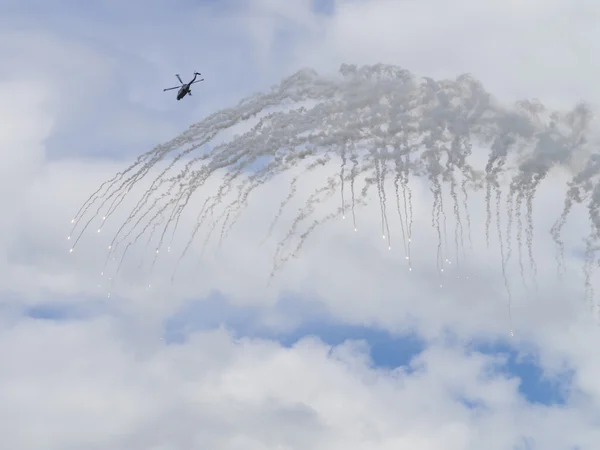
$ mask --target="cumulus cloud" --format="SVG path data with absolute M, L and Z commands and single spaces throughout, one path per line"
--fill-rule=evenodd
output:
M 2 332 L 0 354 L 5 364 L 0 383 L 0 412 L 3 441 L 12 448 L 87 448 L 178 449 L 196 445 L 228 449 L 249 448 L 340 449 L 416 447 L 426 449 L 506 448 L 515 445 L 539 445 L 549 449 L 561 449 L 573 444 L 590 449 L 599 437 L 586 406 L 557 408 L 527 405 L 517 391 L 518 379 L 493 371 L 503 362 L 499 358 L 442 344 L 434 345 L 415 358 L 408 368 L 391 371 L 373 368 L 364 344 L 352 341 L 333 348 L 309 337 L 286 349 L 273 342 L 234 337 L 223 329 L 192 335 L 184 344 L 167 346 L 144 334 L 132 338 L 129 324 L 109 319 L 55 324 L 28 320 Z
M 264 188 L 219 252 L 195 248 L 181 266 L 174 286 L 168 283 L 177 258 L 168 255 L 150 272 L 153 248 L 132 254 L 115 284 L 101 276 L 108 237 L 127 216 L 117 215 L 98 235 L 94 221 L 81 246 L 69 255 L 69 224 L 81 203 L 101 184 L 141 152 L 173 136 L 203 116 L 306 65 L 328 73 L 343 63 L 395 63 L 420 75 L 452 78 L 469 71 L 504 103 L 523 97 L 540 97 L 544 103 L 566 107 L 583 98 L 595 103 L 598 97 L 594 58 L 596 5 L 588 2 L 448 2 L 336 1 L 328 12 L 308 1 L 262 1 L 201 4 L 153 2 L 141 8 L 118 2 L 97 3 L 87 13 L 70 7 L 60 18 L 41 9 L 7 14 L 0 36 L 0 121 L 0 199 L 4 212 L 0 218 L 0 360 L 0 430 L 9 448 L 128 448 L 181 449 L 196 446 L 227 449 L 376 448 L 462 449 L 489 448 L 596 448 L 600 438 L 594 427 L 600 396 L 597 386 L 600 364 L 593 343 L 599 336 L 582 301 L 581 258 L 577 242 L 588 233 L 586 211 L 577 211 L 564 231 L 574 251 L 566 258 L 572 273 L 557 281 L 554 248 L 546 232 L 562 209 L 563 184 L 570 174 L 559 174 L 536 196 L 536 250 L 540 288 L 536 295 L 522 285 L 517 265 L 510 268 L 516 338 L 508 340 L 507 307 L 495 234 L 488 252 L 481 226 L 485 221 L 482 196 L 472 196 L 474 248 L 465 264 L 470 280 L 448 280 L 440 290 L 435 265 L 435 234 L 431 229 L 431 193 L 427 185 L 415 185 L 415 271 L 407 272 L 399 232 L 395 232 L 391 253 L 381 239 L 378 205 L 358 210 L 359 231 L 338 220 L 319 230 L 267 290 L 273 243 L 261 244 L 276 208 L 289 187 L 290 177 L 280 177 Z M 276 308 L 286 294 L 298 297 L 337 321 L 418 334 L 428 346 L 409 366 L 390 371 L 373 365 L 366 345 L 348 342 L 333 348 L 310 337 L 287 349 L 275 340 L 239 336 L 223 329 L 192 333 L 179 344 L 162 341 L 164 322 L 192 299 L 200 300 L 216 291 L 223 293 L 233 307 L 255 307 L 260 326 L 287 333 L 315 312 L 299 307 L 293 316 Z M 506 373 L 500 357 L 471 350 L 473 341 L 503 342 L 532 355 L 550 378 L 572 370 L 564 406 L 532 405 L 519 394 L 519 379 Z M 177 102 L 161 89 L 171 85 L 174 73 L 203 72 L 207 81 L 188 102 Z M 193 204 L 174 245 L 182 248 L 201 205 Z M 308 196 L 327 169 L 302 178 L 301 191 Z M 31 307 L 54 306 L 52 318 L 32 320 Z M 200 315 L 189 317 L 199 328 L 206 319 Z M 318 212 L 339 206 L 335 199 Z
M 600 14 L 597 4 L 584 0 L 569 2 L 560 1 L 490 2 L 484 3 L 468 0 L 450 3 L 443 1 L 335 0 L 329 14 L 321 12 L 309 1 L 278 2 L 265 0 L 252 3 L 248 8 L 267 19 L 259 29 L 253 28 L 248 18 L 247 28 L 254 31 L 254 41 L 259 48 L 264 48 L 262 36 L 268 32 L 273 38 L 270 42 L 283 40 L 282 22 L 287 25 L 286 30 L 293 30 L 294 44 L 287 56 L 288 71 L 300 64 L 321 69 L 336 70 L 341 63 L 375 64 L 380 62 L 397 64 L 420 75 L 437 78 L 452 77 L 465 72 L 471 73 L 497 95 L 510 100 L 535 97 L 543 99 L 546 104 L 567 107 L 582 99 L 598 102 L 599 94 L 595 76 L 599 67 L 589 55 L 597 53 L 595 18 Z

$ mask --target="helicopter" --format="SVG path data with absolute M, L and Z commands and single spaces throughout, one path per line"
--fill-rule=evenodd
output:
M 191 81 L 187 83 L 183 83 L 181 79 L 179 74 L 175 74 L 182 86 L 177 86 L 169 88 L 163 89 L 163 91 L 166 91 L 180 88 L 177 95 L 177 100 L 180 100 L 188 94 L 191 96 L 191 90 L 190 88 L 191 84 L 205 80 L 203 78 L 196 81 L 196 77 L 201 74 L 197 72 L 194 72 L 194 77 Z

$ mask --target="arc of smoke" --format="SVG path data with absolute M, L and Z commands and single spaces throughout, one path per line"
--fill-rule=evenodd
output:
M 509 212 L 506 237 L 501 237 L 502 260 L 505 265 L 510 260 L 513 219 L 516 225 L 520 272 L 524 283 L 523 251 L 526 244 L 534 285 L 537 270 L 534 252 L 533 206 L 537 189 L 554 168 L 573 168 L 583 157 L 585 166 L 570 182 L 563 212 L 550 232 L 557 245 L 557 264 L 560 273 L 564 258 L 564 244 L 560 236 L 573 204 L 586 204 L 593 232 L 589 239 L 593 247 L 600 239 L 600 195 L 599 190 L 600 157 L 587 140 L 591 111 L 580 105 L 567 113 L 546 111 L 536 102 L 519 102 L 517 110 L 505 108 L 492 101 L 479 82 L 467 76 L 439 81 L 428 79 L 419 82 L 405 69 L 381 64 L 361 67 L 342 65 L 339 78 L 321 76 L 311 70 L 302 70 L 285 79 L 268 92 L 251 96 L 232 108 L 216 112 L 175 138 L 142 155 L 128 167 L 101 185 L 80 207 L 72 222 L 73 250 L 94 219 L 110 216 L 122 207 L 124 199 L 140 181 L 154 175 L 150 188 L 141 195 L 109 249 L 113 251 L 133 234 L 154 233 L 159 223 L 165 226 L 159 240 L 160 247 L 168 229 L 173 226 L 172 243 L 183 211 L 190 207 L 192 194 L 205 185 L 209 176 L 224 172 L 224 180 L 200 214 L 191 239 L 205 220 L 212 220 L 212 229 L 222 223 L 220 243 L 226 238 L 258 186 L 269 182 L 274 176 L 289 173 L 301 165 L 305 156 L 324 159 L 328 168 L 333 156 L 341 158 L 341 165 L 335 168 L 335 192 L 341 186 L 341 215 L 346 215 L 345 181 L 350 183 L 352 219 L 356 231 L 357 177 L 365 178 L 360 200 L 371 186 L 377 187 L 382 221 L 382 232 L 391 244 L 391 235 L 387 213 L 387 178 L 391 162 L 396 168 L 394 184 L 406 255 L 410 263 L 413 217 L 411 179 L 422 177 L 430 181 L 433 195 L 432 224 L 438 235 L 438 264 L 444 264 L 449 254 L 444 194 L 447 183 L 453 203 L 455 225 L 454 238 L 457 263 L 459 240 L 465 257 L 461 211 L 458 200 L 458 174 L 462 174 L 462 206 L 471 249 L 473 229 L 468 204 L 470 191 L 484 189 L 486 205 L 486 241 L 489 242 L 492 189 L 498 195 L 503 175 L 513 174 L 506 202 Z M 299 236 L 301 223 L 309 221 L 316 212 L 319 194 L 312 194 L 275 252 L 275 266 L 288 258 L 283 252 L 288 242 Z M 474 138 L 490 146 L 485 167 L 479 170 L 470 164 Z M 206 150 L 225 131 L 258 117 L 258 122 L 245 132 Z M 247 181 L 239 173 L 252 170 L 251 163 L 263 157 L 268 170 Z M 237 188 L 239 193 L 237 201 L 224 205 L 225 193 Z M 284 199 L 273 222 L 277 223 L 286 203 Z M 166 169 L 158 170 L 158 165 L 168 159 Z M 191 244 L 190 240 L 183 251 L 183 256 Z M 500 209 L 496 203 L 496 222 Z M 183 169 L 176 167 L 185 160 Z

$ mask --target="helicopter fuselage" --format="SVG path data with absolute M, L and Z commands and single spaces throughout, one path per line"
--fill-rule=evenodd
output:
M 177 100 L 181 100 L 189 92 L 190 88 L 189 84 L 184 84 L 178 92 L 177 96 Z

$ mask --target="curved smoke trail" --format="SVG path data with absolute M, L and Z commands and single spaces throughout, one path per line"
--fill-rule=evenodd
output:
M 172 237 L 192 196 L 218 175 L 226 172 L 216 192 L 206 193 L 194 232 L 182 253 L 188 250 L 197 230 L 206 223 L 211 234 L 221 222 L 220 239 L 225 239 L 254 191 L 280 174 L 301 169 L 307 172 L 324 165 L 336 172 L 312 193 L 276 250 L 273 273 L 298 253 L 305 239 L 319 224 L 350 212 L 356 230 L 355 206 L 366 201 L 367 190 L 375 186 L 380 207 L 381 233 L 390 245 L 389 208 L 394 208 L 400 217 L 404 250 L 410 268 L 413 209 L 410 179 L 427 179 L 433 196 L 432 223 L 437 240 L 437 266 L 441 281 L 445 265 L 465 259 L 464 236 L 471 242 L 471 218 L 467 205 L 469 191 L 485 191 L 487 240 L 494 215 L 501 244 L 501 263 L 510 306 L 510 291 L 504 268 L 512 253 L 511 234 L 516 227 L 520 273 L 525 281 L 523 255 L 528 258 L 534 285 L 537 268 L 534 256 L 533 202 L 538 186 L 553 168 L 575 168 L 574 161 L 587 161 L 569 184 L 563 212 L 550 232 L 557 245 L 559 274 L 564 272 L 564 248 L 560 233 L 574 204 L 584 204 L 588 209 L 592 232 L 586 240 L 586 286 L 589 292 L 589 270 L 600 241 L 600 156 L 587 141 L 592 114 L 584 104 L 566 113 L 547 111 L 538 102 L 522 101 L 512 110 L 498 105 L 476 80 L 465 74 L 453 80 L 418 79 L 402 68 L 381 64 L 373 66 L 342 65 L 338 77 L 324 77 L 311 70 L 302 70 L 285 79 L 268 93 L 256 94 L 240 102 L 236 107 L 215 112 L 174 139 L 144 154 L 130 166 L 102 185 L 82 206 L 73 220 L 71 252 L 93 220 L 107 221 L 124 200 L 130 190 L 162 162 L 169 163 L 152 182 L 113 237 L 106 260 L 114 259 L 121 246 L 126 250 L 143 235 L 156 232 L 160 237 L 156 255 L 164 244 L 167 233 Z M 342 203 L 338 211 L 320 219 L 314 217 L 317 205 L 339 192 Z M 215 144 L 222 131 L 257 120 L 245 133 Z M 288 192 L 284 193 L 268 234 L 297 190 L 295 178 Z M 482 157 L 473 150 L 474 142 L 489 149 L 484 168 L 476 168 L 471 158 Z M 508 225 L 504 234 L 500 224 L 501 202 L 508 206 Z M 386 187 L 388 176 L 394 179 L 393 200 Z M 223 204 L 226 196 L 237 188 L 237 200 Z M 455 230 L 448 232 L 448 211 L 454 218 Z M 293 238 L 300 239 L 288 254 L 284 251 Z M 453 201 L 449 210 L 443 201 L 445 191 Z M 354 189 L 361 178 L 365 183 L 361 192 Z M 492 213 L 494 192 L 496 214 Z

